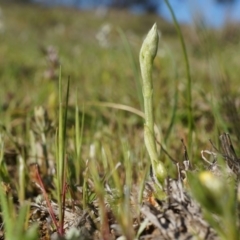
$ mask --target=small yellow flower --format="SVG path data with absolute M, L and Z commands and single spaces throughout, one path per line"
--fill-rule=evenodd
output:
M 208 171 L 204 171 L 199 174 L 199 178 L 200 182 L 203 186 L 205 188 L 211 192 L 215 197 L 220 197 L 223 193 L 224 186 L 222 181 L 219 177 L 215 176 L 212 172 Z

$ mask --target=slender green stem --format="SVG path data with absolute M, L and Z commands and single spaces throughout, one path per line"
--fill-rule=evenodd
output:
M 168 0 L 164 0 L 171 14 L 172 18 L 174 22 L 175 27 L 179 36 L 183 52 L 186 67 L 187 81 L 187 93 L 188 113 L 188 127 L 189 131 L 188 144 L 188 150 L 190 154 L 190 158 L 192 154 L 192 137 L 194 125 L 192 110 L 192 93 L 191 86 L 192 82 L 191 78 L 189 62 L 186 47 L 185 42 L 179 25 L 176 18 L 173 10 Z
M 64 154 L 63 146 L 64 147 L 63 141 L 64 143 L 63 134 L 63 116 L 62 89 L 61 69 L 60 67 L 59 82 L 59 115 L 58 134 L 58 154 L 56 163 L 57 165 L 57 192 L 59 208 L 59 217 L 60 223 L 62 220 L 62 203 L 61 194 L 63 185 L 62 180 L 63 176 Z
M 65 105 L 66 107 L 65 112 L 63 111 L 62 92 L 62 85 L 61 72 L 60 70 L 59 81 L 59 119 L 58 140 L 58 146 L 57 167 L 57 187 L 59 210 L 59 219 L 60 225 L 62 225 L 64 220 L 63 208 L 64 208 L 63 194 L 65 186 L 66 181 L 65 178 L 66 171 L 65 156 L 65 151 L 66 133 L 67 113 L 68 100 L 69 96 L 69 80 L 68 78 L 67 87 L 67 92 Z M 60 229 L 60 235 L 63 235 L 62 229 Z
M 83 108 L 81 122 L 81 129 L 80 126 L 79 111 L 79 107 L 77 102 L 78 98 L 79 97 L 76 97 L 75 114 L 75 153 L 76 157 L 75 164 L 75 170 L 76 180 L 77 184 L 80 184 L 80 180 L 81 162 L 80 156 L 81 154 L 81 148 L 83 135 L 84 117 L 85 117 L 84 110 L 84 105 Z M 76 94 L 77 96 L 77 93 Z
M 139 58 L 142 77 L 143 82 L 142 83 L 142 87 L 144 102 L 145 119 L 144 134 L 144 138 L 146 147 L 149 154 L 152 166 L 153 172 L 153 176 L 162 184 L 166 177 L 166 170 L 162 162 L 159 161 L 158 156 L 154 132 L 154 127 L 153 104 L 153 90 L 152 75 L 153 61 L 157 53 L 158 47 L 158 35 L 156 22 L 152 28 L 149 32 L 142 45 Z
M 25 186 L 26 188 L 25 183 L 25 163 L 23 158 L 20 154 L 19 159 L 19 200 L 21 204 L 24 202 L 25 198 Z

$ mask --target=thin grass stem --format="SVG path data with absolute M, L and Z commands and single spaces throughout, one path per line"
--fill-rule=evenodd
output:
M 186 70 L 187 78 L 187 101 L 188 107 L 187 105 L 188 113 L 188 127 L 189 131 L 188 142 L 188 150 L 190 155 L 190 159 L 192 156 L 192 138 L 194 126 L 193 116 L 192 109 L 192 81 L 190 71 L 190 67 L 188 58 L 187 51 L 185 43 L 180 27 L 176 18 L 173 10 L 168 0 L 164 0 L 170 12 L 176 29 L 178 34 L 183 52 Z

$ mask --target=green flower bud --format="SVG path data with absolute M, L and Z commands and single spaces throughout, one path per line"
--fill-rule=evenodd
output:
M 140 52 L 140 63 L 143 61 L 153 61 L 157 53 L 158 46 L 158 42 L 159 38 L 158 35 L 157 28 L 156 22 L 148 33 L 142 45 Z
M 163 164 L 162 162 L 158 161 L 159 162 L 155 162 L 154 167 L 154 172 L 156 179 L 160 182 L 158 183 L 163 184 L 165 179 L 166 179 L 167 175 L 167 173 L 166 169 Z

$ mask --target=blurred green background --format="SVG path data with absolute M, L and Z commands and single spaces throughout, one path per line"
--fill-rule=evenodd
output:
M 141 110 L 141 102 L 140 75 L 138 57 L 140 47 L 145 35 L 154 23 L 157 22 L 160 37 L 158 54 L 154 62 L 153 80 L 154 84 L 154 105 L 156 122 L 161 131 L 162 141 L 176 158 L 182 149 L 181 138 L 187 141 L 188 135 L 187 121 L 186 80 L 185 64 L 180 43 L 174 26 L 154 14 L 134 15 L 122 10 L 109 10 L 105 12 L 93 11 L 84 11 L 76 9 L 55 7 L 50 8 L 33 4 L 23 4 L 11 2 L 1 1 L 0 34 L 0 122 L 10 130 L 20 125 L 27 116 L 31 115 L 35 106 L 42 105 L 47 109 L 51 118 L 55 118 L 54 114 L 58 103 L 57 96 L 59 69 L 61 65 L 61 76 L 65 84 L 69 76 L 71 80 L 70 93 L 70 107 L 75 105 L 77 92 L 79 106 L 85 104 L 85 113 L 96 120 L 104 118 L 106 127 L 113 126 L 119 121 L 125 124 L 127 129 L 142 129 L 142 119 L 135 115 L 116 110 L 88 105 L 91 102 L 108 102 L 130 106 Z M 194 124 L 195 126 L 193 144 L 194 155 L 198 158 L 202 149 L 209 147 L 208 139 L 217 140 L 220 133 L 226 131 L 232 133 L 234 142 L 240 137 L 238 109 L 240 103 L 239 72 L 239 42 L 240 32 L 237 25 L 229 25 L 219 30 L 210 30 L 200 26 L 181 26 L 181 27 L 186 44 L 191 68 Z M 164 139 L 170 128 L 169 137 Z M 172 118 L 173 127 L 169 127 Z

